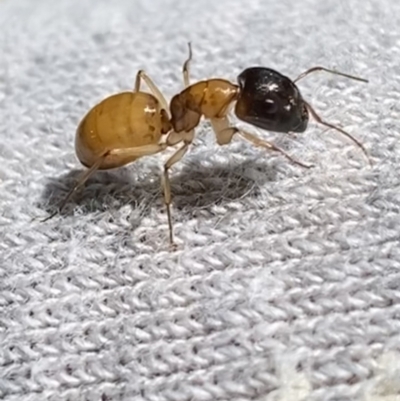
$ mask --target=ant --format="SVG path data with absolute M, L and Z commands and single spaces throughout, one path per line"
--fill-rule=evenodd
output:
M 63 209 L 77 189 L 83 185 L 96 171 L 117 168 L 128 164 L 144 156 L 157 154 L 172 146 L 182 144 L 165 163 L 162 178 L 162 184 L 168 219 L 170 244 L 174 245 L 171 211 L 171 194 L 169 174 L 170 168 L 183 158 L 193 141 L 195 130 L 203 117 L 209 120 L 216 135 L 216 142 L 220 145 L 229 144 L 235 134 L 256 146 L 280 152 L 292 162 L 306 168 L 311 167 L 296 160 L 274 144 L 236 127 L 230 125 L 228 114 L 233 106 L 235 114 L 240 120 L 265 130 L 286 133 L 300 133 L 306 130 L 310 115 L 320 124 L 338 131 L 349 138 L 358 145 L 368 158 L 367 152 L 361 143 L 341 128 L 324 121 L 303 98 L 295 83 L 313 72 L 323 71 L 368 83 L 367 80 L 318 66 L 308 69 L 293 80 L 270 68 L 258 67 L 246 68 L 238 77 L 238 84 L 222 79 L 216 78 L 205 80 L 190 84 L 189 73 L 189 64 L 192 59 L 192 48 L 189 42 L 189 55 L 182 68 L 184 85 L 184 89 L 173 97 L 169 105 L 160 90 L 143 70 L 138 71 L 133 91 L 122 92 L 109 96 L 93 107 L 84 117 L 77 128 L 75 140 L 76 155 L 83 166 L 88 168 L 68 194 L 60 206 L 59 211 Z M 140 90 L 142 80 L 150 89 L 152 94 Z M 44 222 L 56 215 L 57 211 L 43 220 Z

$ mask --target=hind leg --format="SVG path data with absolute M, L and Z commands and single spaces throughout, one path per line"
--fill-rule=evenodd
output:
M 140 90 L 141 80 L 143 80 L 147 85 L 150 89 L 153 94 L 157 99 L 160 103 L 163 109 L 165 109 L 169 114 L 169 105 L 161 91 L 158 88 L 151 79 L 143 70 L 139 70 L 136 76 L 134 91 L 135 92 L 139 92 Z
M 69 201 L 79 188 L 83 186 L 86 181 L 99 169 L 101 165 L 108 157 L 113 158 L 118 158 L 127 159 L 132 158 L 132 161 L 139 157 L 156 154 L 166 149 L 168 145 L 166 144 L 155 144 L 153 145 L 148 145 L 140 147 L 131 148 L 115 149 L 111 151 L 106 152 L 98 158 L 95 162 L 88 170 L 84 172 L 76 184 L 72 188 L 67 195 L 60 205 L 57 211 L 54 212 L 46 218 L 41 221 L 44 222 L 54 217 L 57 213 L 61 213 L 61 212 Z
M 57 213 L 61 213 L 64 208 L 69 201 L 78 189 L 83 186 L 86 181 L 96 172 L 107 155 L 108 154 L 103 154 L 105 155 L 100 156 L 97 160 L 88 170 L 83 173 L 75 185 L 71 189 L 60 205 L 58 209 L 47 217 L 41 220 L 43 222 L 47 221 L 54 217 Z
M 192 51 L 191 44 L 189 41 L 188 46 L 189 50 L 189 54 L 188 59 L 184 62 L 182 70 L 183 72 L 184 86 L 187 87 L 190 85 L 190 73 L 189 66 L 190 62 L 192 59 Z

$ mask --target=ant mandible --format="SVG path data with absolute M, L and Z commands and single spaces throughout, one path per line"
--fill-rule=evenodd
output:
M 286 133 L 300 133 L 306 130 L 310 114 L 316 122 L 338 131 L 352 140 L 359 146 L 368 158 L 367 152 L 361 143 L 341 128 L 324 121 L 303 98 L 295 83 L 314 71 L 323 71 L 368 83 L 367 80 L 318 66 L 309 69 L 301 74 L 293 81 L 273 69 L 262 67 L 253 67 L 245 69 L 238 77 L 238 84 L 219 78 L 205 80 L 190 84 L 189 73 L 189 63 L 192 59 L 192 50 L 189 42 L 189 55 L 182 68 L 185 89 L 173 97 L 169 105 L 160 90 L 143 70 L 137 72 L 134 90 L 111 95 L 93 107 L 84 117 L 77 128 L 75 140 L 76 154 L 81 164 L 88 168 L 68 194 L 60 206 L 59 211 L 63 209 L 77 189 L 83 185 L 96 171 L 117 168 L 128 164 L 144 156 L 157 154 L 172 146 L 182 144 L 165 163 L 162 183 L 168 219 L 170 244 L 174 245 L 171 211 L 171 195 L 169 169 L 185 155 L 194 138 L 194 132 L 202 117 L 210 121 L 216 136 L 216 142 L 220 145 L 229 144 L 235 134 L 256 146 L 280 152 L 292 162 L 307 168 L 311 167 L 297 161 L 272 143 L 231 125 L 228 118 L 229 111 L 234 105 L 234 112 L 239 119 L 254 126 L 270 131 Z M 142 79 L 148 86 L 153 94 L 140 91 Z M 44 222 L 56 215 L 57 211 L 45 218 Z

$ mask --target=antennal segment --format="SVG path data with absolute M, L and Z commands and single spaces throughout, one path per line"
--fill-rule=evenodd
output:
M 366 157 L 371 167 L 372 167 L 373 164 L 371 159 L 362 143 L 340 127 L 334 125 L 324 121 L 316 112 L 311 106 L 311 105 L 306 102 L 305 103 L 305 104 L 310 113 L 316 122 L 329 128 L 331 128 L 341 133 L 345 136 L 347 137 L 355 143 L 362 151 Z
M 329 69 L 319 66 L 315 66 L 300 74 L 293 82 L 296 82 L 310 74 L 314 72 L 320 71 L 324 71 L 333 74 L 345 77 L 351 79 L 359 81 L 366 83 L 369 81 L 363 78 L 354 76 L 337 71 Z

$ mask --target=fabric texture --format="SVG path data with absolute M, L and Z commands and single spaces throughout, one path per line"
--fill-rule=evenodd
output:
M 286 401 L 400 400 L 400 194 L 399 77 L 400 59 L 399 2 L 392 0 L 341 1 L 201 0 L 116 0 L 0 0 L 0 399 L 7 401 L 121 401 L 136 400 L 167 401 L 263 400 Z M 183 89 L 182 65 L 187 57 L 189 40 L 194 48 L 190 72 L 191 82 L 218 76 L 233 81 L 244 68 L 258 65 L 273 68 L 292 78 L 316 64 L 366 78 L 368 84 L 318 71 L 297 83 L 303 94 L 325 120 L 342 126 L 363 143 L 374 161 L 371 168 L 359 148 L 344 137 L 311 121 L 306 133 L 293 136 L 263 131 L 242 123 L 232 116 L 232 122 L 276 143 L 296 159 L 315 166 L 309 170 L 293 164 L 280 154 L 259 149 L 237 137 L 227 146 L 217 146 L 210 124 L 203 120 L 196 131 L 195 142 L 186 156 L 171 171 L 174 228 L 178 250 L 168 248 L 168 227 L 160 181 L 162 166 L 172 151 L 142 159 L 123 168 L 96 173 L 72 199 L 63 213 L 46 222 L 39 221 L 53 212 L 85 169 L 76 158 L 74 146 L 75 129 L 87 111 L 108 95 L 133 88 L 137 71 L 144 69 L 168 99 Z

